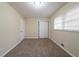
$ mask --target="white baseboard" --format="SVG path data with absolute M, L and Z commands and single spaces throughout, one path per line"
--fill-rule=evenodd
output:
M 8 50 L 2 55 L 0 57 L 3 57 L 10 51 L 14 48 L 20 43 L 22 43 L 20 42 L 24 40 L 22 40 L 20 41 L 15 44 Z
M 74 55 L 66 49 L 60 45 L 60 44 L 55 41 L 56 40 L 50 39 L 55 43 L 66 52 L 71 56 L 73 57 L 77 57 Z
M 23 37 L 26 39 L 38 39 L 38 37 Z

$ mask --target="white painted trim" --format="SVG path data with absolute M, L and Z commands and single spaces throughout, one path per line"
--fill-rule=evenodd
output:
M 60 44 L 55 41 L 56 40 L 50 39 L 55 43 L 66 52 L 73 57 L 77 57 L 74 55 L 66 49 L 60 45 Z
M 23 37 L 26 39 L 38 39 L 38 37 Z
M 24 39 L 20 41 L 15 44 L 8 50 L 6 52 L 0 56 L 1 57 L 3 57 L 10 51 L 14 48 L 20 43 L 24 40 Z

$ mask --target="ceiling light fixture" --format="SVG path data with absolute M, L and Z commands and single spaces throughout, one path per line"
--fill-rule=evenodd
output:
M 38 8 L 43 6 L 43 2 L 34 2 L 32 3 L 34 7 Z

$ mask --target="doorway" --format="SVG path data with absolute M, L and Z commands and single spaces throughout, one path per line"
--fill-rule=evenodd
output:
M 48 21 L 39 21 L 38 24 L 38 38 L 48 38 Z

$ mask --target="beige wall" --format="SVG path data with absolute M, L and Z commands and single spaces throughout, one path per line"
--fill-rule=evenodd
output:
M 11 6 L 7 3 L 0 3 L 0 56 L 7 52 L 9 50 L 19 42 L 21 41 L 20 38 L 20 29 L 19 31 L 20 27 L 20 19 L 22 19 L 22 18 Z
M 59 44 L 64 43 L 64 48 L 74 55 L 75 56 L 79 56 L 79 32 L 75 32 L 63 31 L 55 30 L 53 29 L 54 25 L 53 27 L 54 21 L 54 20 L 57 16 L 64 15 L 65 15 L 66 11 L 67 13 L 69 9 L 70 10 L 77 6 L 79 9 L 79 3 L 69 3 L 65 5 L 52 16 L 50 22 L 50 37 L 53 41 L 54 40 Z
M 25 38 L 38 38 L 38 21 L 45 20 L 43 21 L 48 21 L 50 19 L 46 18 L 27 18 L 25 21 Z

